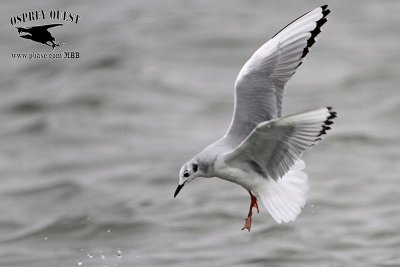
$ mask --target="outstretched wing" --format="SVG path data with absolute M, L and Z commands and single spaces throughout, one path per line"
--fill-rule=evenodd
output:
M 58 26 L 62 26 L 64 24 L 50 24 L 46 25 L 36 26 L 30 28 L 30 29 L 35 30 L 46 30 L 50 28 Z
M 240 145 L 231 152 L 225 154 L 225 160 L 233 165 L 237 162 L 243 162 L 247 163 L 252 167 L 254 171 L 274 180 L 277 180 L 284 176 L 305 151 L 313 146 L 317 143 L 330 127 L 336 114 L 331 107 L 327 107 L 272 120 L 267 122 L 260 123 Z
M 232 121 L 226 136 L 234 136 L 242 141 L 260 122 L 267 121 L 281 116 L 282 96 L 285 84 L 295 72 L 308 52 L 310 47 L 315 43 L 315 38 L 321 31 L 321 27 L 327 20 L 326 16 L 330 13 L 327 5 L 317 8 L 305 14 L 289 24 L 279 32 L 271 39 L 257 50 L 245 64 L 239 73 L 235 85 L 235 107 Z

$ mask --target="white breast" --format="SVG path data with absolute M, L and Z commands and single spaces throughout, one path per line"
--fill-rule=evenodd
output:
M 257 173 L 252 170 L 247 164 L 243 163 L 235 163 L 235 165 L 230 165 L 226 163 L 222 156 L 216 159 L 215 164 L 215 176 L 221 179 L 229 181 L 237 184 L 242 186 L 247 190 L 254 191 L 259 183 L 265 183 L 266 179 L 262 177 Z

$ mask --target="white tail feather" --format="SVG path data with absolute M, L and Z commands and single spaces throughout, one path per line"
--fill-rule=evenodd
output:
M 256 193 L 266 209 L 277 223 L 294 221 L 300 213 L 306 202 L 307 195 L 306 195 L 309 189 L 308 178 L 307 174 L 302 170 L 306 167 L 304 161 L 298 160 L 290 170 L 280 179 L 276 181 L 269 179 L 265 185 Z

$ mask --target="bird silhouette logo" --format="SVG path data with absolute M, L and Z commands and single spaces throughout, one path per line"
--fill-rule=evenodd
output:
M 48 30 L 48 29 L 59 26 L 61 26 L 64 24 L 50 24 L 46 25 L 29 27 L 23 28 L 25 27 L 16 27 L 16 30 L 17 28 L 19 34 L 24 33 L 28 33 L 23 35 L 19 35 L 19 37 L 27 39 L 44 44 L 48 46 L 50 46 L 54 49 L 55 47 L 60 46 L 60 43 L 56 41 L 56 40 L 51 34 Z

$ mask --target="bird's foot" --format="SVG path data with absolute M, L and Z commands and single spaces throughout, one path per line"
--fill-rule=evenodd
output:
M 249 216 L 245 219 L 245 224 L 241 230 L 244 231 L 242 230 L 247 229 L 249 232 L 251 229 L 252 218 L 253 217 Z
M 251 199 L 248 216 L 247 217 L 245 220 L 245 224 L 242 230 L 247 229 L 249 232 L 251 228 L 252 218 L 252 212 L 253 208 L 256 208 L 258 214 L 259 212 L 259 208 L 258 204 L 257 199 L 251 192 L 250 190 L 249 192 Z

